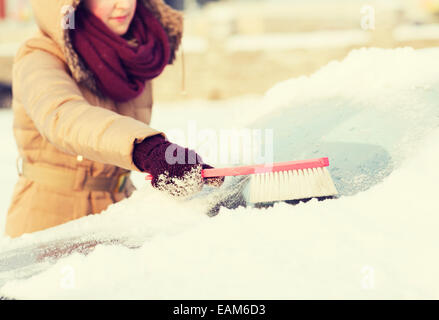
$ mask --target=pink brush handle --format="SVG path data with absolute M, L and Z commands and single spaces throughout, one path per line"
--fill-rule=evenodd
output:
M 282 162 L 270 164 L 254 165 L 237 167 L 227 168 L 220 168 L 206 169 L 202 170 L 202 176 L 205 178 L 215 177 L 234 176 L 246 175 L 260 173 L 275 172 L 293 170 L 299 170 L 316 168 L 329 166 L 329 158 L 319 158 L 317 159 L 306 160 L 298 161 Z M 148 180 L 152 180 L 153 177 L 151 175 L 147 175 L 145 179 Z

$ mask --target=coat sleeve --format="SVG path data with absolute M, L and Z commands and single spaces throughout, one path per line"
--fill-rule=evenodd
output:
M 85 99 L 76 83 L 67 71 L 64 63 L 57 57 L 47 52 L 40 50 L 34 50 L 13 63 L 13 89 L 14 99 L 18 99 L 42 136 L 62 151 L 74 155 L 81 155 L 90 160 L 113 165 L 129 170 L 139 171 L 132 159 L 134 144 L 142 141 L 146 138 L 155 135 L 160 134 L 166 137 L 165 133 L 155 130 L 144 123 L 128 116 L 124 116 L 110 110 L 89 104 Z

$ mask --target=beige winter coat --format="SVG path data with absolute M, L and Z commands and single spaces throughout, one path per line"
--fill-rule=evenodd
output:
M 74 172 L 78 178 L 78 187 L 73 190 L 54 188 L 43 185 L 21 176 L 15 186 L 7 215 L 6 234 L 12 237 L 45 229 L 92 214 L 100 213 L 110 205 L 131 195 L 135 188 L 129 179 L 123 192 L 89 191 L 81 189 L 81 183 L 87 176 L 96 177 L 113 177 L 132 170 L 139 171 L 132 161 L 133 144 L 150 136 L 163 133 L 149 127 L 153 102 L 151 81 L 146 83 L 146 88 L 140 96 L 125 103 L 117 103 L 103 96 L 97 89 L 93 76 L 72 48 L 69 35 L 70 30 L 62 27 L 64 5 L 70 5 L 75 9 L 81 0 L 31 0 L 32 6 L 40 31 L 21 46 L 14 60 L 13 73 L 13 101 L 14 123 L 13 128 L 19 154 L 25 161 L 47 167 Z M 181 13 L 172 9 L 160 0 L 137 0 L 153 12 L 165 28 L 172 50 L 171 58 L 169 64 L 173 62 L 181 40 L 183 20 Z

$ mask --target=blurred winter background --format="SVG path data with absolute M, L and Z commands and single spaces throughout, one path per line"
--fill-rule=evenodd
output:
M 436 173 L 431 159 L 437 156 L 437 133 L 427 135 L 437 127 L 437 80 L 436 71 L 439 41 L 439 0 L 168 0 L 170 4 L 185 13 L 184 50 L 180 52 L 175 65 L 168 67 L 154 84 L 155 106 L 152 125 L 165 131 L 187 126 L 181 119 L 196 119 L 214 128 L 250 123 L 271 108 L 281 110 L 286 116 L 284 124 L 276 112 L 258 122 L 286 128 L 323 128 L 323 121 L 338 123 L 336 130 L 321 131 L 331 140 L 351 135 L 351 141 L 383 146 L 398 166 L 404 162 L 404 169 L 376 188 L 356 197 L 348 197 L 325 205 L 317 203 L 297 208 L 295 217 L 283 215 L 292 209 L 280 205 L 271 212 L 272 217 L 249 215 L 238 210 L 236 220 L 217 220 L 219 227 L 187 213 L 188 222 L 179 216 L 177 224 L 196 226 L 189 232 L 173 238 L 161 238 L 147 246 L 136 256 L 120 251 L 134 266 L 142 263 L 142 258 L 153 257 L 159 262 L 148 266 L 153 271 L 170 265 L 162 253 L 177 256 L 175 242 L 186 244 L 199 251 L 197 257 L 178 256 L 183 267 L 178 270 L 164 269 L 163 277 L 143 279 L 156 293 L 131 290 L 131 297 L 173 298 L 214 297 L 262 298 L 309 297 L 347 297 L 439 297 L 437 278 L 429 278 L 438 261 L 415 264 L 435 252 L 427 250 L 437 245 L 437 237 L 432 237 L 437 229 L 437 207 L 430 199 Z M 27 0 L 0 0 L 0 114 L 1 150 L 0 235 L 13 188 L 17 178 L 15 142 L 13 138 L 10 83 L 13 56 L 21 42 L 36 30 Z M 355 291 L 357 273 L 367 274 L 371 268 L 368 263 L 378 266 L 383 286 L 378 294 Z M 27 283 L 8 286 L 9 293 L 24 297 L 39 297 L 37 288 L 59 272 L 60 265 L 44 276 Z M 195 237 L 209 237 L 222 227 L 231 237 L 246 236 L 240 249 L 211 238 L 208 244 L 193 243 Z M 76 256 L 68 262 L 81 272 L 99 264 L 95 260 L 111 259 L 115 252 L 101 248 L 89 261 Z M 66 293 L 65 297 L 129 297 L 131 287 L 117 294 L 112 290 L 87 293 L 92 286 L 84 283 L 81 291 Z M 221 259 L 236 258 L 236 267 L 248 273 L 246 277 L 227 275 L 215 267 L 226 261 Z M 197 277 L 208 269 L 218 273 L 210 288 L 221 288 L 202 296 L 204 287 Z M 275 277 L 265 281 L 266 295 L 259 295 L 257 284 L 249 286 L 252 275 L 257 277 L 257 271 Z M 419 156 L 405 162 L 415 148 L 412 142 L 422 138 L 425 147 Z M 296 156 L 303 141 L 315 143 L 316 150 L 322 151 L 310 132 L 297 144 L 291 144 Z M 113 269 L 114 287 L 118 282 L 137 286 L 133 279 L 128 279 Z M 115 207 L 110 216 L 102 217 L 101 223 L 109 227 L 123 206 Z M 280 107 L 302 104 L 308 108 L 310 121 L 303 113 Z M 281 281 L 302 289 L 302 295 L 281 290 Z M 422 250 L 412 245 L 409 234 L 428 245 Z M 410 191 L 403 187 L 408 178 L 422 186 Z M 238 291 L 231 293 L 224 279 L 235 280 Z M 56 297 L 62 293 L 56 287 L 48 289 L 47 297 Z M 301 264 L 284 256 L 294 252 L 305 262 Z M 301 280 L 290 275 L 307 274 L 313 270 L 315 276 Z M 398 47 L 434 48 L 421 53 Z M 396 49 L 389 51 L 350 51 L 365 48 Z M 343 159 L 338 159 L 332 173 L 337 176 L 336 170 L 342 170 Z M 169 235 L 157 216 L 159 234 Z M 269 245 L 285 244 L 284 253 L 274 250 Z M 143 185 L 142 176 L 134 175 L 134 182 L 139 188 Z M 310 244 L 300 250 L 292 246 L 293 242 Z M 204 255 L 212 250 L 211 245 L 223 255 Z M 266 253 L 270 260 L 259 261 L 256 256 Z M 409 220 L 416 213 L 424 216 L 420 221 Z M 320 242 L 312 234 L 318 234 L 328 240 Z M 103 278 L 96 286 L 106 288 Z M 328 212 L 340 220 L 335 224 Z M 349 261 L 353 262 L 337 265 L 334 261 Z M 142 274 L 143 270 L 133 268 L 132 272 Z M 288 145 L 284 136 L 279 143 Z M 406 261 L 407 256 L 413 257 L 411 264 Z M 326 282 L 326 291 L 318 286 Z M 283 262 L 286 269 L 276 269 Z M 418 176 L 420 165 L 425 171 Z M 176 218 L 164 213 L 169 220 Z M 364 112 L 372 106 L 373 112 Z M 321 115 L 321 123 L 315 121 Z

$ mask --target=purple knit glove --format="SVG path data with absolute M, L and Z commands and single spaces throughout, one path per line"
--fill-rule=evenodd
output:
M 194 194 L 200 191 L 205 183 L 217 187 L 221 186 L 224 181 L 224 177 L 203 179 L 200 170 L 212 168 L 210 165 L 204 164 L 202 158 L 192 150 L 180 146 L 169 142 L 162 135 L 156 135 L 145 139 L 141 144 L 135 144 L 133 155 L 133 161 L 138 168 L 144 172 L 149 172 L 153 177 L 151 184 L 155 188 L 177 197 L 186 197 Z

